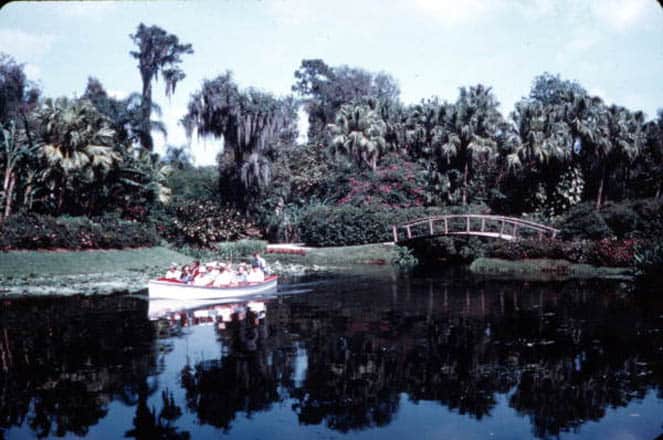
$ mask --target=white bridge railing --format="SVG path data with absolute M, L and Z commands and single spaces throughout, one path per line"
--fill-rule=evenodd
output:
M 392 225 L 394 243 L 412 239 L 446 235 L 457 235 L 480 236 L 496 238 L 507 240 L 513 240 L 527 236 L 535 236 L 540 240 L 544 238 L 555 238 L 559 230 L 545 225 L 523 219 L 492 215 L 470 214 L 450 214 L 425 218 L 399 225 Z

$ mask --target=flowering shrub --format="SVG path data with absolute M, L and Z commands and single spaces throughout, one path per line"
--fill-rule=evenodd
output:
M 218 242 L 235 240 L 245 238 L 260 238 L 260 230 L 252 223 L 238 210 L 224 207 L 214 201 L 206 201 L 182 201 L 176 202 L 169 208 L 171 216 L 170 222 L 164 222 L 158 229 L 160 234 L 169 240 L 181 245 L 185 244 L 205 247 L 209 247 Z
M 387 164 L 377 168 L 374 172 L 366 172 L 357 177 L 349 177 L 347 184 L 348 191 L 338 199 L 337 205 L 370 206 L 379 206 L 387 208 L 408 208 L 424 206 L 427 200 L 427 196 L 424 190 L 423 170 L 418 164 L 391 156 Z
M 633 240 L 604 239 L 597 241 L 565 241 L 548 239 L 543 241 L 531 240 L 520 240 L 496 243 L 489 251 L 489 256 L 511 260 L 546 258 L 547 259 L 563 259 L 575 263 L 591 264 L 599 266 L 620 267 L 627 267 L 632 265 L 635 249 L 637 242 Z

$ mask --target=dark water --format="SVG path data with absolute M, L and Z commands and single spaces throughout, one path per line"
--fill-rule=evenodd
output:
M 663 296 L 654 292 L 629 293 L 616 284 L 591 282 L 556 284 L 480 281 L 452 274 L 399 278 L 387 272 L 294 280 L 280 286 L 279 296 L 254 299 L 249 308 L 239 303 L 168 315 L 166 320 L 149 321 L 147 300 L 127 297 L 4 300 L 0 313 L 0 438 L 68 437 L 111 438 L 210 438 L 275 439 L 318 438 L 441 439 L 540 438 L 653 439 L 663 433 Z

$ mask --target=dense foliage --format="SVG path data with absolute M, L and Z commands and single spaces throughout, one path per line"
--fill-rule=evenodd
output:
M 203 247 L 209 247 L 218 242 L 260 236 L 260 231 L 238 210 L 226 207 L 216 202 L 208 200 L 185 200 L 179 199 L 170 204 L 157 229 L 163 237 L 178 244 L 188 244 Z
M 164 157 L 153 152 L 152 131 L 166 132 L 152 94 L 152 82 L 163 78 L 169 96 L 184 77 L 183 55 L 193 54 L 193 48 L 161 28 L 140 24 L 131 38 L 137 49 L 129 54 L 137 60 L 143 88 L 123 99 L 111 98 L 99 80 L 91 76 L 81 98 L 43 98 L 37 86 L 26 79 L 23 66 L 9 56 L 0 54 L 0 221 L 12 225 L 14 215 L 99 217 L 111 213 L 126 220 L 157 224 L 161 236 L 181 244 L 210 247 L 218 241 L 257 236 L 277 241 L 302 241 L 316 245 L 339 245 L 389 241 L 391 224 L 433 212 L 471 212 L 478 205 L 481 212 L 532 218 L 562 228 L 561 237 L 570 240 L 651 239 L 663 233 L 661 193 L 663 186 L 663 110 L 649 121 L 642 112 L 606 103 L 577 83 L 546 72 L 534 79 L 530 92 L 507 114 L 501 114 L 497 97 L 488 85 L 460 86 L 457 98 L 449 102 L 433 96 L 411 106 L 401 102 L 398 82 L 388 74 L 347 66 L 331 66 L 319 59 L 305 59 L 294 73 L 293 96 L 278 96 L 251 87 L 241 88 L 230 72 L 205 80 L 192 96 L 181 120 L 189 136 L 210 136 L 224 141 L 215 167 L 194 167 L 186 146 L 167 146 Z M 465 256 L 486 251 L 481 242 L 440 239 L 434 242 L 450 255 Z M 297 117 L 302 108 L 310 121 L 306 142 L 298 142 Z
M 523 240 L 508 242 L 500 242 L 492 246 L 486 255 L 488 256 L 510 260 L 530 259 L 534 258 L 557 259 L 564 259 L 574 263 L 589 264 L 598 266 L 619 267 L 628 267 L 632 265 L 637 241 L 633 240 L 604 239 L 596 241 Z
M 92 219 L 85 217 L 54 217 L 46 215 L 32 214 L 17 214 L 7 219 L 3 225 L 3 232 L 0 238 L 0 249 L 4 251 L 15 249 L 68 249 L 72 250 L 122 248 L 153 246 L 159 243 L 160 238 L 154 226 L 143 223 L 122 220 L 114 216 L 108 216 Z

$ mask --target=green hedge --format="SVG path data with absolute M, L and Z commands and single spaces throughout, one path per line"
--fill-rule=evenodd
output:
M 299 236 L 306 244 L 314 246 L 343 246 L 393 241 L 392 225 L 402 223 L 424 217 L 452 213 L 480 212 L 487 213 L 487 208 L 482 205 L 473 205 L 466 207 L 440 208 L 427 208 L 421 207 L 397 209 L 378 207 L 357 207 L 348 205 L 338 206 L 328 206 L 322 205 L 307 209 L 300 218 L 298 224 Z
M 116 249 L 134 247 L 153 246 L 159 243 L 160 239 L 154 226 L 142 223 L 125 221 L 113 216 L 91 219 L 84 217 L 56 217 L 34 214 L 18 214 L 10 217 L 4 222 L 0 239 L 0 249 L 5 251 L 16 249 L 50 249 L 59 248 L 76 250 L 87 249 Z
M 561 230 L 560 237 L 567 240 L 578 240 L 589 239 L 594 240 L 608 238 L 634 238 L 651 239 L 663 235 L 663 200 L 649 199 L 641 199 L 617 203 L 613 202 L 606 203 L 598 212 L 592 203 L 583 203 L 575 206 L 556 224 Z
M 178 249 L 181 253 L 197 259 L 201 261 L 205 261 L 220 260 L 225 261 L 234 260 L 251 256 L 254 253 L 265 253 L 267 246 L 267 242 L 262 240 L 254 240 L 244 239 L 233 242 L 222 242 L 206 248 L 185 246 Z

